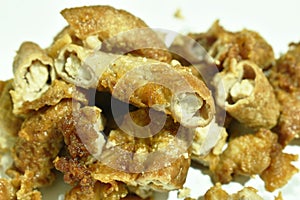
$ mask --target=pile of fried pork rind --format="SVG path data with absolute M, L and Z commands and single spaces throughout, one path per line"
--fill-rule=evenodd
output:
M 183 188 L 191 162 L 197 162 L 209 169 L 211 178 L 215 185 L 199 199 L 262 199 L 254 188 L 246 187 L 235 194 L 229 195 L 220 185 L 228 183 L 238 176 L 250 177 L 257 175 L 264 181 L 266 190 L 271 192 L 284 186 L 298 170 L 291 164 L 298 159 L 298 155 L 283 153 L 284 148 L 292 141 L 300 137 L 300 44 L 291 44 L 288 51 L 276 60 L 272 48 L 258 33 L 246 29 L 238 32 L 229 32 L 219 25 L 217 20 L 207 32 L 178 36 L 170 47 L 166 47 L 163 41 L 163 36 L 148 28 L 142 20 L 125 11 L 106 6 L 92 6 L 67 9 L 60 12 L 69 24 L 54 39 L 53 43 L 47 48 L 43 49 L 33 42 L 24 42 L 19 49 L 13 63 L 14 79 L 0 82 L 0 107 L 1 159 L 11 157 L 12 163 L 7 167 L 2 163 L 1 167 L 5 172 L 0 180 L 0 199 L 42 200 L 42 194 L 39 189 L 52 185 L 58 173 L 63 173 L 64 182 L 73 187 L 65 195 L 65 199 L 153 199 L 153 191 L 167 192 Z M 211 59 L 200 59 L 197 55 L 196 45 L 201 45 L 207 52 Z M 208 72 L 208 77 L 203 77 L 202 70 Z M 280 193 L 276 199 L 283 199 Z M 160 116 L 165 116 L 162 124 Z

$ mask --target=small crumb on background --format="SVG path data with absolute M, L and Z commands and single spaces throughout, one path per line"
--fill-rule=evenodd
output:
M 180 8 L 177 8 L 174 14 L 174 17 L 177 19 L 184 19 L 184 16 L 183 16 Z
M 182 198 L 186 198 L 190 196 L 190 192 L 191 192 L 190 188 L 185 187 L 183 188 L 178 190 L 177 197 L 177 198 L 181 199 Z

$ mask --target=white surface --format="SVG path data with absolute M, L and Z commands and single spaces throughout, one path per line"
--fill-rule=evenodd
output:
M 28 0 L 24 1 L 20 0 L 0 0 L 0 20 L 1 26 L 0 49 L 0 79 L 4 80 L 12 77 L 12 63 L 15 52 L 23 41 L 27 40 L 36 42 L 42 47 L 47 47 L 51 42 L 56 33 L 67 24 L 59 13 L 63 8 L 70 7 L 94 4 L 109 4 L 119 8 L 123 8 L 141 18 L 150 26 L 154 28 L 162 28 L 185 33 L 189 31 L 198 32 L 206 31 L 216 19 L 221 19 L 220 23 L 227 29 L 233 31 L 245 28 L 257 31 L 272 45 L 277 56 L 282 52 L 286 51 L 288 43 L 300 41 L 300 27 L 299 23 L 300 15 L 299 9 L 300 5 L 300 1 L 295 0 L 275 1 L 267 1 L 255 0 L 249 1 L 219 0 L 202 1 L 190 0 L 191 1 L 167 0 L 163 1 L 157 0 L 115 0 L 95 1 L 61 0 L 57 1 L 49 0 Z M 209 177 L 201 174 L 199 170 L 192 169 L 189 173 L 187 180 L 186 186 L 192 189 L 191 197 L 196 197 L 203 194 L 211 185 Z M 296 174 L 292 179 L 287 186 L 281 189 L 283 193 L 284 199 L 291 200 L 300 199 L 296 197 L 300 184 L 300 174 Z M 273 199 L 275 193 L 277 196 L 278 190 L 273 194 L 265 192 L 262 181 L 258 179 L 253 179 L 245 185 L 251 185 L 258 189 L 265 199 Z M 242 187 L 239 184 L 233 183 L 225 187 L 230 193 Z M 183 20 L 174 18 L 174 12 L 179 8 L 184 18 Z M 288 147 L 287 150 L 294 153 L 299 153 L 299 146 Z M 169 194 L 169 199 L 176 199 L 176 192 Z M 295 164 L 300 168 L 300 161 Z M 44 199 L 54 199 L 50 197 Z

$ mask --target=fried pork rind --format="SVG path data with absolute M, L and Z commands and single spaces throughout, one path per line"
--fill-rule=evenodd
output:
M 269 129 L 273 127 L 277 124 L 277 120 L 279 116 L 279 104 L 275 96 L 274 91 L 261 69 L 255 64 L 249 61 L 242 61 L 238 63 L 234 60 L 232 60 L 230 66 L 215 76 L 213 82 L 214 86 L 217 88 L 216 93 L 216 100 L 219 106 L 224 107 L 227 112 L 233 117 L 243 124 L 255 129 L 264 128 Z
M 213 173 L 214 182 L 229 183 L 234 175 L 243 175 L 245 176 L 260 175 L 264 181 L 267 190 L 272 191 L 281 187 L 286 184 L 289 179 L 299 171 L 290 163 L 298 159 L 296 155 L 287 154 L 282 152 L 283 149 L 281 145 L 277 142 L 278 136 L 270 131 L 261 129 L 255 134 L 249 134 L 235 138 L 230 141 L 226 150 L 219 156 L 219 162 L 215 162 L 215 166 L 211 165 L 210 168 Z
M 13 104 L 9 92 L 12 88 L 12 84 L 13 80 L 10 80 L 6 81 L 0 81 L 0 156 L 3 152 L 4 151 L 8 151 L 13 147 L 17 133 L 23 121 L 23 119 L 15 116 L 12 111 L 13 109 Z
M 209 55 L 214 58 L 217 65 L 220 69 L 226 67 L 228 61 L 232 59 L 236 59 L 238 61 L 245 60 L 249 60 L 255 63 L 259 68 L 265 69 L 269 67 L 275 61 L 274 54 L 272 47 L 256 32 L 245 29 L 241 31 L 235 32 L 229 32 L 219 25 L 219 21 L 216 21 L 208 31 L 204 33 L 196 34 L 189 34 L 188 36 L 192 38 L 198 42 L 207 50 Z
M 166 47 L 164 43 L 153 30 L 150 29 L 142 20 L 123 10 L 118 10 L 109 6 L 91 6 L 87 7 L 82 7 L 66 9 L 61 12 L 63 16 L 68 22 L 71 28 L 79 39 L 84 40 L 91 36 L 96 36 L 103 42 L 102 49 L 106 51 L 125 53 L 131 52 L 130 53 L 145 57 L 154 59 L 165 62 L 171 61 L 171 54 L 166 51 Z
M 98 91 L 107 91 L 111 92 L 113 96 L 122 101 L 130 103 L 138 107 L 152 107 L 155 109 L 172 115 L 175 120 L 187 126 L 194 127 L 207 125 L 211 120 L 214 114 L 214 106 L 213 99 L 210 92 L 203 82 L 194 76 L 184 68 L 180 67 L 174 67 L 169 64 L 146 58 L 127 56 L 121 56 L 99 52 L 92 53 L 91 50 L 72 44 L 63 48 L 55 62 L 55 67 L 59 76 L 66 81 L 81 87 L 90 88 L 97 88 Z
M 200 198 L 200 200 L 239 200 L 243 199 L 259 200 L 263 200 L 263 198 L 258 195 L 257 192 L 259 192 L 255 189 L 251 187 L 245 187 L 241 190 L 234 194 L 230 195 L 225 191 L 222 189 L 220 184 L 216 184 L 216 185 L 212 187 L 205 193 L 204 197 Z
M 54 179 L 54 175 L 51 169 L 54 167 L 52 162 L 55 158 L 62 147 L 63 137 L 57 128 L 58 122 L 66 115 L 72 113 L 73 104 L 72 100 L 65 100 L 52 107 L 42 109 L 25 119 L 19 132 L 13 152 L 14 165 L 11 170 L 14 170 L 23 175 L 27 171 L 33 174 L 32 183 L 34 188 L 40 187 L 51 184 Z
M 269 191 L 273 191 L 286 185 L 293 175 L 299 172 L 299 171 L 296 167 L 291 164 L 291 162 L 299 160 L 298 159 L 298 155 L 287 154 L 282 152 L 283 148 L 280 144 L 273 144 L 271 155 L 271 162 L 268 168 L 263 171 L 260 175 L 260 176 L 265 183 L 265 188 Z
M 138 138 L 131 136 L 119 129 L 111 131 L 101 155 L 96 162 L 88 162 L 89 155 L 87 149 L 81 142 L 76 131 L 76 120 L 71 115 L 61 124 L 61 129 L 64 135 L 67 145 L 71 158 L 60 157 L 55 160 L 55 165 L 57 169 L 65 173 L 65 180 L 69 183 L 78 183 L 83 186 L 82 180 L 89 180 L 92 176 L 92 180 L 107 184 L 111 184 L 116 182 L 121 182 L 134 188 L 131 189 L 137 191 L 136 187 L 141 188 L 140 193 L 143 190 L 153 190 L 168 191 L 181 188 L 185 180 L 188 169 L 190 165 L 190 158 L 187 145 L 179 144 L 175 138 L 178 128 L 178 124 L 176 125 L 171 118 L 168 119 L 164 128 L 158 133 L 152 137 L 148 138 Z M 131 113 L 131 117 L 140 125 L 149 123 L 149 119 L 145 110 L 139 110 Z M 90 135 L 91 130 L 86 129 L 85 134 Z M 74 147 L 78 147 L 82 150 L 75 150 Z
M 56 77 L 55 71 L 53 66 L 53 62 L 52 58 L 48 56 L 44 50 L 40 48 L 37 44 L 30 42 L 24 42 L 20 47 L 14 60 L 13 66 L 14 78 L 14 82 L 13 84 L 14 88 L 11 92 L 12 99 L 14 103 L 13 114 L 22 114 L 22 110 L 25 102 L 31 102 L 41 97 L 41 95 L 47 91 L 50 86 L 52 82 Z
M 269 79 L 275 90 L 276 95 L 278 100 L 280 104 L 280 108 L 281 114 L 277 125 L 275 130 L 279 135 L 280 143 L 285 146 L 292 140 L 300 137 L 300 44 L 291 44 L 289 50 L 277 60 L 275 65 L 271 68 L 270 73 Z
M 0 199 L 7 200 L 11 200 L 16 198 L 15 195 L 15 189 L 12 184 L 11 184 L 9 180 L 5 179 L 2 179 L 1 177 L 0 182 Z

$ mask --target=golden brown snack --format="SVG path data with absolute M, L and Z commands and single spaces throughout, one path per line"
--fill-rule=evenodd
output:
M 71 114 L 62 124 L 61 129 L 63 132 L 69 148 L 71 158 L 60 157 L 55 160 L 55 167 L 59 170 L 66 174 L 64 180 L 70 183 L 78 183 L 83 186 L 86 182 L 82 182 L 82 180 L 87 180 L 87 183 L 95 181 L 110 184 L 116 181 L 122 182 L 129 186 L 136 187 L 140 187 L 144 190 L 154 189 L 155 190 L 168 191 L 181 188 L 185 180 L 188 169 L 190 165 L 190 158 L 188 148 L 184 143 L 185 142 L 175 138 L 179 125 L 174 123 L 172 119 L 168 118 L 164 128 L 152 137 L 146 138 L 140 138 L 131 136 L 119 129 L 111 131 L 109 135 L 105 146 L 101 154 L 96 162 L 89 162 L 91 159 L 84 145 L 78 145 L 80 142 L 78 134 L 76 131 L 76 117 L 72 119 Z M 134 121 L 140 125 L 145 125 L 150 121 L 147 110 L 139 110 L 130 114 Z M 74 151 L 71 146 L 78 147 L 82 146 L 79 151 Z M 90 135 L 91 130 L 85 128 L 85 134 Z M 66 137 L 73 138 L 69 143 L 70 139 L 66 139 Z M 81 116 L 81 119 L 88 116 Z
M 290 178 L 298 171 L 290 162 L 297 160 L 298 156 L 284 153 L 282 152 L 283 148 L 277 141 L 277 135 L 268 130 L 261 129 L 256 133 L 242 136 L 232 139 L 228 144 L 227 148 L 219 158 L 219 162 L 215 162 L 215 166 L 209 166 L 213 173 L 213 177 L 215 182 L 227 183 L 232 180 L 232 176 L 237 175 L 251 176 L 254 175 L 259 174 L 265 182 L 266 190 L 273 191 L 285 185 Z
M 216 88 L 216 100 L 219 106 L 224 107 L 227 112 L 233 117 L 243 124 L 255 129 L 264 128 L 270 129 L 276 125 L 279 114 L 279 104 L 275 96 L 274 91 L 261 69 L 255 64 L 249 61 L 242 61 L 237 63 L 236 60 L 232 60 L 228 68 L 225 69 L 214 77 L 213 83 Z
M 2 179 L 1 177 L 0 182 L 0 199 L 3 200 L 9 200 L 17 198 L 15 196 L 15 189 L 12 184 L 11 184 L 9 180 L 5 179 Z
M 44 50 L 40 48 L 37 44 L 30 42 L 24 42 L 20 47 L 14 60 L 13 66 L 14 78 L 14 82 L 13 84 L 14 88 L 11 92 L 12 99 L 14 103 L 14 114 L 22 114 L 21 110 L 22 110 L 24 102 L 31 102 L 39 98 L 42 94 L 46 92 L 50 86 L 52 82 L 56 77 L 55 70 L 53 66 L 53 60 L 48 56 Z
M 282 152 L 283 148 L 280 144 L 274 144 L 272 148 L 271 157 L 271 162 L 268 168 L 263 171 L 260 175 L 260 176 L 265 183 L 265 187 L 267 190 L 272 192 L 277 189 L 282 187 L 287 184 L 287 183 L 291 178 L 294 175 L 300 171 L 290 163 L 298 160 L 298 155 L 287 154 Z
M 238 200 L 243 199 L 260 200 L 264 200 L 256 193 L 259 192 L 255 189 L 251 187 L 246 187 L 236 193 L 229 195 L 226 191 L 222 189 L 220 184 L 216 184 L 216 185 L 210 188 L 201 199 L 202 200 Z
M 277 140 L 277 136 L 271 132 L 267 130 L 260 130 L 258 133 L 241 136 L 230 141 L 225 151 L 220 155 L 219 162 L 217 162 L 215 166 L 209 166 L 214 174 L 213 177 L 215 182 L 227 183 L 231 181 L 233 175 L 244 175 L 249 176 L 262 173 L 270 164 L 271 160 L 271 156 L 270 155 L 272 150 L 273 144 L 276 144 Z
M 98 36 L 99 40 L 104 42 L 103 49 L 108 51 L 124 53 L 131 53 L 165 62 L 171 61 L 171 55 L 166 50 L 166 46 L 154 31 L 149 28 L 142 20 L 123 10 L 119 10 L 109 6 L 90 6 L 88 7 L 82 7 L 66 9 L 61 12 L 61 13 L 68 22 L 77 37 L 83 40 L 90 36 Z
M 267 68 L 275 61 L 274 54 L 272 47 L 256 32 L 245 29 L 241 31 L 235 32 L 229 32 L 219 25 L 219 21 L 216 21 L 212 26 L 206 33 L 194 34 L 190 34 L 188 35 L 198 42 L 207 50 L 209 55 L 214 58 L 216 63 L 221 69 L 226 67 L 228 61 L 234 58 L 238 61 L 245 60 L 249 60 L 253 62 L 258 66 L 263 69 Z
M 84 91 L 72 84 L 67 83 L 61 80 L 54 80 L 46 92 L 43 94 L 37 99 L 33 101 L 29 102 L 28 101 L 23 103 L 23 107 L 19 110 L 24 114 L 28 114 L 29 112 L 36 111 L 43 108 L 44 107 L 50 106 L 54 106 L 64 99 L 71 99 L 74 101 L 78 101 L 85 105 L 88 104 L 88 100 Z
M 24 120 L 20 118 L 15 116 L 12 111 L 13 109 L 13 104 L 9 92 L 12 88 L 12 84 L 13 80 L 9 80 L 7 81 L 0 81 L 0 152 L 4 151 L 2 150 L 8 151 L 13 147 L 17 133 L 23 121 Z
M 300 137 L 300 99 L 299 101 L 300 93 L 300 43 L 296 44 L 292 43 L 289 47 L 289 50 L 284 54 L 277 60 L 275 65 L 271 68 L 270 73 L 269 79 L 271 83 L 275 90 L 276 95 L 279 101 L 281 114 L 275 131 L 279 134 L 279 138 L 282 145 L 287 145 L 292 139 Z
M 52 162 L 62 147 L 63 137 L 57 129 L 57 124 L 64 116 L 73 112 L 73 104 L 72 100 L 65 100 L 56 105 L 39 111 L 26 118 L 18 134 L 18 137 L 13 152 L 14 165 L 12 169 L 22 174 L 28 171 L 33 174 L 33 178 L 32 183 L 34 188 L 51 184 L 54 179 L 54 175 L 52 171 L 53 166 Z
M 210 92 L 203 82 L 194 76 L 184 68 L 180 67 L 174 67 L 169 64 L 146 58 L 127 56 L 121 56 L 99 52 L 95 52 L 79 46 L 71 44 L 63 48 L 55 62 L 55 67 L 59 76 L 66 81 L 85 88 L 93 88 L 97 87 L 97 91 L 110 91 L 114 97 L 122 101 L 130 103 L 138 107 L 152 107 L 155 109 L 172 115 L 175 120 L 187 126 L 194 127 L 207 125 L 211 120 L 214 114 L 214 103 Z

